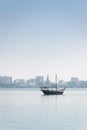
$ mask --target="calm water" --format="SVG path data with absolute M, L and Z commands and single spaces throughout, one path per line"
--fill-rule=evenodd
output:
M 87 89 L 66 89 L 64 95 L 54 96 L 43 96 L 42 92 L 39 91 L 39 89 L 35 90 L 29 89 L 0 89 L 0 130 L 87 130 Z

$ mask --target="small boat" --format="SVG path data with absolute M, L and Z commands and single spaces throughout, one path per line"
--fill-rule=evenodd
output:
M 57 84 L 57 75 L 55 76 L 56 80 L 56 87 L 54 89 L 51 87 L 41 87 L 41 91 L 45 94 L 43 95 L 62 95 L 64 93 L 65 89 L 65 87 L 61 89 L 58 89 Z
M 41 87 L 41 91 L 45 94 L 43 95 L 62 95 L 64 92 L 65 88 L 58 90 L 53 90 L 49 87 Z

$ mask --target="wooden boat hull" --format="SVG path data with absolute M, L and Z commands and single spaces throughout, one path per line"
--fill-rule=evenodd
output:
M 51 90 L 43 89 L 42 87 L 41 91 L 45 94 L 43 95 L 62 95 L 64 92 L 65 88 L 60 90 Z

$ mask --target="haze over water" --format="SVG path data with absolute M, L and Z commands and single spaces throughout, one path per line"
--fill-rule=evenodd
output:
M 53 96 L 44 96 L 41 91 L 38 90 L 40 89 L 16 89 L 18 88 L 12 89 L 2 89 L 1 87 L 0 92 L 0 129 L 3 130 L 54 130 L 52 129 L 59 130 L 86 130 L 87 128 L 87 89 L 67 89 L 64 94 L 65 95 Z
M 72 76 L 77 77 L 82 80 L 87 80 L 87 34 L 87 0 L 34 0 L 0 0 L 0 76 L 8 75 L 13 77 L 14 79 L 17 78 L 29 79 L 37 75 L 41 75 L 46 77 L 48 73 L 53 80 L 54 75 L 58 73 L 58 80 L 69 80 Z M 10 88 L 6 89 L 0 88 L 0 130 L 87 130 L 87 89 L 66 89 L 64 95 L 58 96 L 44 96 L 39 90 L 25 89 L 12 89 Z

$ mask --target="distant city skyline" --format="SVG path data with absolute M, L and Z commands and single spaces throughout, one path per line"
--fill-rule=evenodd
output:
M 49 77 L 48 75 L 46 79 L 45 80 L 44 76 L 36 76 L 36 77 L 25 80 L 26 79 L 13 79 L 12 77 L 8 76 L 0 76 L 0 88 L 36 88 L 44 86 L 46 87 L 48 86 L 52 87 L 52 88 L 56 86 L 56 82 L 58 86 L 62 88 L 62 87 L 71 88 L 87 88 L 87 80 L 85 81 L 81 80 L 77 77 L 71 77 L 71 79 L 67 81 L 62 80 L 64 79 L 59 80 L 59 79 L 55 81 L 51 81 L 49 78 Z
M 32 77 L 25 78 L 21 77 L 13 77 L 10 75 L 0 75 L 0 78 L 3 79 L 8 79 L 6 80 L 11 79 L 13 81 L 18 80 L 22 80 L 26 81 L 34 79 L 37 79 L 38 77 L 42 79 L 42 76 L 44 81 L 49 80 L 47 81 L 55 82 L 55 76 L 56 76 L 55 74 L 52 78 L 52 74 L 51 76 L 49 75 L 43 76 L 45 75 L 36 75 Z M 87 81 L 87 80 L 83 80 L 78 78 L 80 77 L 72 76 L 67 80 L 61 79 L 63 78 L 58 78 L 58 74 L 57 76 L 57 80 L 58 82 L 61 81 L 67 82 L 73 79 L 77 79 L 76 80 L 78 79 L 80 81 Z
M 86 62 L 87 56 L 87 1 L 85 0 L 74 0 L 72 1 L 66 0 L 59 1 L 61 0 L 43 0 L 45 1 L 39 0 L 2 0 L 4 1 L 0 1 L 0 75 L 9 75 L 13 77 L 14 79 L 18 78 L 22 78 L 27 79 L 33 77 L 37 75 L 42 75 L 46 77 L 48 73 L 51 80 L 52 80 L 56 74 L 58 75 L 58 79 L 69 80 L 73 75 L 73 77 L 77 77 L 82 80 L 87 80 L 87 69 L 86 71 L 87 64 L 87 60 Z

